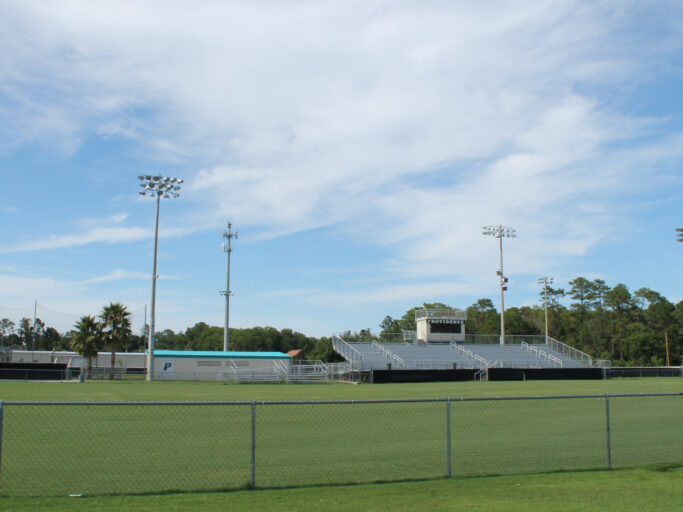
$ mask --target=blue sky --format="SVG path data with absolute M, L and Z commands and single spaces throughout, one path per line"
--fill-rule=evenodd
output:
M 199 321 L 223 325 L 225 273 L 221 234 L 229 218 L 240 232 L 232 256 L 231 327 L 285 326 L 317 337 L 346 329 L 376 328 L 385 315 L 399 316 L 412 306 L 437 301 L 464 308 L 484 296 L 498 304 L 496 239 L 480 235 L 483 224 L 514 226 L 519 238 L 504 241 L 505 269 L 510 281 L 506 307 L 538 303 L 537 277 L 550 275 L 561 288 L 577 276 L 654 289 L 676 303 L 683 298 L 683 245 L 675 242 L 675 227 L 683 225 L 683 8 L 679 2 L 376 2 L 372 1 L 216 2 L 0 2 L 0 317 L 31 316 L 37 299 L 39 316 L 60 330 L 69 329 L 81 314 L 95 314 L 109 301 L 123 301 L 135 314 L 136 328 L 141 327 L 151 292 L 154 200 L 138 195 L 138 174 L 159 174 L 184 178 L 181 198 L 161 202 L 156 329 L 183 330 Z

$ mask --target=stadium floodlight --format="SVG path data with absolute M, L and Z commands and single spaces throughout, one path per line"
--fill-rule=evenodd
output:
M 545 336 L 546 344 L 548 344 L 549 329 L 548 318 L 548 304 L 549 306 L 548 297 L 548 284 L 553 284 L 553 278 L 549 278 L 546 276 L 537 279 L 537 284 L 543 284 L 544 288 L 544 298 L 545 320 Z
M 677 241 L 679 242 L 683 242 L 683 228 L 676 228 L 677 236 Z
M 501 331 L 500 344 L 505 345 L 505 332 L 504 309 L 504 293 L 507 289 L 508 278 L 504 277 L 503 266 L 503 261 L 502 238 L 516 238 L 516 230 L 510 227 L 487 225 L 482 228 L 482 234 L 486 236 L 493 236 L 499 239 L 500 263 L 500 268 L 496 273 L 499 277 L 500 290 L 501 294 Z
M 151 303 L 149 332 L 147 362 L 147 381 L 153 381 L 153 375 L 155 335 L 155 311 L 156 291 L 157 269 L 157 259 L 158 237 L 160 202 L 161 198 L 177 198 L 181 195 L 176 191 L 180 189 L 173 184 L 179 179 L 170 177 L 145 175 L 141 175 L 137 177 L 141 182 L 140 186 L 144 189 L 139 193 L 142 195 L 156 197 L 156 210 L 154 242 Z
M 220 294 L 225 296 L 226 301 L 225 306 L 224 338 L 223 351 L 229 351 L 229 300 L 230 296 L 234 295 L 234 291 L 230 291 L 230 256 L 232 251 L 231 240 L 238 238 L 238 231 L 232 232 L 232 223 L 228 220 L 227 229 L 223 231 L 223 237 L 227 241 L 221 245 L 223 249 L 227 254 L 226 290 L 220 292 Z

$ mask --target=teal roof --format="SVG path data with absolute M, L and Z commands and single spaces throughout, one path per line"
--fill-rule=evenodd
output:
M 253 352 L 225 351 L 194 351 L 172 350 L 154 350 L 154 357 L 187 358 L 195 358 L 232 359 L 290 359 L 292 356 L 279 352 Z

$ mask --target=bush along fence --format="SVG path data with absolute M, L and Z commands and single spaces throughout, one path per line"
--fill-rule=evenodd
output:
M 344 401 L 264 402 L 0 402 L 0 495 L 14 496 L 97 495 L 287 487 L 481 475 L 535 473 L 565 470 L 604 469 L 650 464 L 683 465 L 683 393 L 573 396 Z

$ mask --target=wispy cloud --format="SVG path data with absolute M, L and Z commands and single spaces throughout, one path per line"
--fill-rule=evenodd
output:
M 151 279 L 150 275 L 148 274 L 117 269 L 106 275 L 95 277 L 80 281 L 73 282 L 74 286 L 122 280 L 127 279 Z M 164 276 L 168 278 L 170 276 Z
M 306 302 L 325 303 L 331 305 L 346 307 L 357 304 L 398 302 L 412 300 L 416 297 L 422 297 L 426 301 L 439 299 L 440 297 L 474 293 L 477 288 L 470 284 L 455 282 L 426 282 L 416 284 L 394 285 L 369 288 L 365 287 L 357 288 L 353 291 L 335 291 L 319 288 L 312 289 L 276 290 L 259 293 L 265 297 L 289 297 Z
M 124 227 L 112 227 L 110 228 L 99 228 L 77 234 L 53 235 L 47 237 L 7 246 L 0 246 L 0 253 L 9 253 L 61 248 L 79 246 L 98 242 L 111 243 L 128 242 L 150 237 L 150 230 L 132 227 L 128 228 Z
M 310 297 L 319 294 L 322 290 L 318 288 L 311 288 L 309 289 L 300 289 L 280 290 L 276 290 L 260 292 L 259 295 L 263 297 L 275 298 L 282 297 Z
M 359 293 L 358 301 L 389 300 L 411 294 L 470 289 L 464 282 L 481 278 L 496 262 L 492 242 L 479 234 L 482 225 L 502 222 L 516 227 L 525 244 L 510 245 L 509 263 L 521 273 L 593 251 L 623 222 L 639 222 L 633 192 L 647 187 L 676 189 L 682 177 L 668 168 L 681 160 L 682 135 L 667 119 L 641 115 L 629 108 L 631 91 L 660 72 L 659 63 L 679 54 L 683 37 L 675 24 L 681 8 L 670 4 L 667 18 L 658 17 L 655 31 L 629 36 L 649 7 L 634 2 L 542 2 L 529 0 L 507 4 L 383 2 L 202 2 L 190 9 L 183 3 L 117 2 L 105 9 L 96 3 L 7 2 L 0 25 L 0 96 L 1 136 L 15 146 L 43 140 L 61 147 L 64 155 L 76 150 L 85 133 L 120 140 L 134 140 L 160 161 L 179 163 L 188 177 L 183 193 L 190 212 L 161 234 L 174 237 L 220 225 L 226 217 L 235 219 L 254 241 L 323 227 L 361 243 L 381 247 L 390 253 L 383 265 L 399 277 L 444 278 L 451 284 L 389 288 Z M 0 252 L 36 251 L 97 243 L 121 243 L 152 238 L 122 213 L 104 224 L 81 222 L 71 232 L 5 244 Z M 272 292 L 305 298 L 308 290 Z
M 130 242 L 142 240 L 151 240 L 154 234 L 151 229 L 132 226 L 121 226 L 130 216 L 126 213 L 119 213 L 105 218 L 85 218 L 79 219 L 74 223 L 80 228 L 74 233 L 56 234 L 45 236 L 37 236 L 32 239 L 8 245 L 0 245 L 0 254 L 45 250 L 74 247 L 97 243 L 113 244 Z M 207 229 L 205 225 L 195 227 L 189 226 L 175 226 L 159 229 L 159 237 L 176 237 Z
M 37 275 L 31 275 L 16 273 L 0 273 L 0 314 L 16 321 L 22 316 L 32 316 L 34 301 L 38 304 L 38 316 L 49 325 L 61 331 L 66 331 L 72 328 L 75 321 L 83 314 L 97 315 L 105 304 L 118 294 L 111 289 L 111 283 L 118 281 L 149 279 L 150 276 L 123 270 L 115 270 L 106 275 L 77 280 L 67 280 Z M 134 313 L 134 325 L 137 330 L 143 324 L 144 312 L 143 306 L 147 295 L 147 287 L 143 293 L 137 294 L 129 288 L 125 293 L 127 307 Z M 99 287 L 103 283 L 110 283 L 109 287 Z

